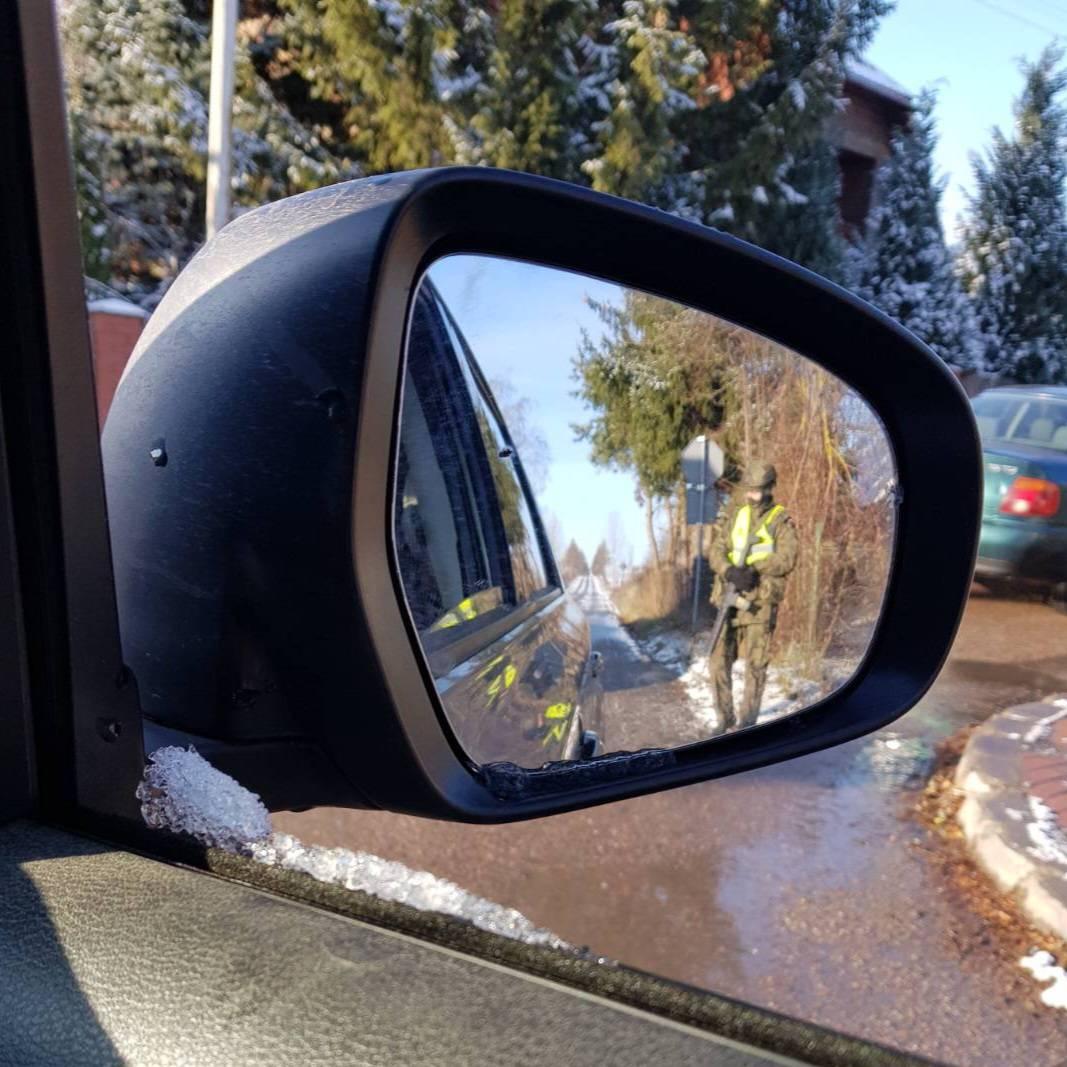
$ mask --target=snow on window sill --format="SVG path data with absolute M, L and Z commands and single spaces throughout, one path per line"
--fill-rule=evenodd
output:
M 566 949 L 571 946 L 550 932 L 537 927 L 518 911 L 481 898 L 442 878 L 369 853 L 307 845 L 291 835 L 273 831 L 270 815 L 258 796 L 210 764 L 192 747 L 167 746 L 152 752 L 136 797 L 141 800 L 143 817 L 147 826 L 190 836 L 202 844 L 249 857 L 261 863 L 307 874 L 316 880 L 368 893 L 381 899 L 462 919 L 484 930 L 526 943 Z

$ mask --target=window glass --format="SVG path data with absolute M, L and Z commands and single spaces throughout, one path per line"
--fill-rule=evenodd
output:
M 471 355 L 448 312 L 442 308 L 442 316 L 455 351 L 464 353 L 462 361 L 465 380 L 475 404 L 477 421 L 488 457 L 508 548 L 517 599 L 521 603 L 545 591 L 549 584 L 538 532 L 525 493 L 519 458 L 487 399 L 470 363 Z
M 1015 426 L 1010 431 L 1011 439 L 1024 443 L 1045 448 L 1065 446 L 1064 435 L 1059 432 L 1067 425 L 1067 405 L 1054 401 L 1036 399 L 1030 402 Z
M 1007 394 L 986 394 L 976 399 L 973 406 L 979 431 L 984 440 L 1005 440 L 1038 447 L 1067 451 L 1067 404 L 1058 400 Z
M 974 400 L 973 407 L 979 431 L 983 439 L 1003 439 L 1008 432 L 1024 400 L 1018 396 L 985 393 Z
M 412 616 L 422 634 L 441 634 L 440 643 L 473 630 L 544 591 L 549 584 L 534 520 L 526 499 L 516 457 L 470 362 L 469 352 L 428 289 L 417 300 L 409 343 L 398 459 L 395 527 L 398 564 Z
M 402 430 L 398 456 L 395 528 L 398 564 L 410 609 L 419 631 L 463 630 L 480 621 L 503 601 L 502 578 L 480 518 L 487 504 L 484 472 L 479 470 L 480 457 L 463 432 L 462 379 L 457 377 L 454 362 L 428 300 L 420 297 L 414 315 L 404 387 Z M 450 366 L 454 386 L 458 380 L 460 390 L 448 389 Z

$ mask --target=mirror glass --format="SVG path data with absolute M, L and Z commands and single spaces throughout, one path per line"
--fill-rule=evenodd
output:
M 819 701 L 849 680 L 862 660 L 880 612 L 893 544 L 896 498 L 894 465 L 887 436 L 866 402 L 816 363 L 729 322 L 655 296 L 540 265 L 478 256 L 453 256 L 434 263 L 419 287 L 409 328 L 395 473 L 394 550 L 411 620 L 450 723 L 472 761 L 532 766 L 620 751 L 681 746 L 790 715 Z

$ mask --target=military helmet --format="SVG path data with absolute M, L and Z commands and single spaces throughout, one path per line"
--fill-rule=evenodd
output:
M 747 490 L 761 490 L 768 491 L 776 485 L 777 479 L 777 473 L 773 464 L 761 459 L 757 459 L 750 462 L 745 468 L 742 476 L 741 487 Z

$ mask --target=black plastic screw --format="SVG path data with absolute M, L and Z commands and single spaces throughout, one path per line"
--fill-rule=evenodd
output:
M 97 722 L 97 731 L 102 740 L 106 742 L 112 743 L 116 741 L 121 737 L 122 731 L 122 725 L 120 720 L 100 718 Z

